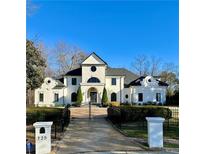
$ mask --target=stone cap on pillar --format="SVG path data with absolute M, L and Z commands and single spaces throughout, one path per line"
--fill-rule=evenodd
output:
M 146 117 L 146 120 L 149 122 L 161 123 L 165 121 L 165 119 L 161 117 Z
M 36 122 L 32 125 L 35 127 L 49 127 L 53 124 L 52 120 L 51 122 Z

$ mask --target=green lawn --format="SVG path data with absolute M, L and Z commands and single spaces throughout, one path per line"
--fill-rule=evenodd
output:
M 146 140 L 146 142 L 148 137 L 147 134 L 148 134 L 147 131 L 147 126 L 142 127 L 142 125 L 138 126 L 140 125 L 136 123 L 125 123 L 127 124 L 122 124 L 121 128 L 119 128 L 126 136 L 130 137 L 141 138 Z M 179 130 L 178 126 L 175 126 L 170 124 L 170 125 L 169 129 L 165 128 L 164 129 L 164 137 L 167 139 L 174 139 L 178 140 L 179 138 Z M 164 145 L 164 147 L 173 148 L 177 148 L 180 146 L 177 144 L 169 143 L 165 142 Z

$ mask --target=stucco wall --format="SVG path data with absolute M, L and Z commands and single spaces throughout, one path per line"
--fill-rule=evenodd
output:
M 54 106 L 56 104 L 61 104 L 65 103 L 64 100 L 64 96 L 66 92 L 65 93 L 64 88 L 60 89 L 51 89 L 57 85 L 57 82 L 51 78 L 45 78 L 44 82 L 41 87 L 36 89 L 35 92 L 35 103 L 33 104 L 40 106 Z M 59 97 L 59 101 L 58 102 L 54 102 L 54 94 L 57 93 L 58 93 Z M 44 97 L 44 101 L 42 102 L 39 101 L 39 94 L 42 93 L 43 93 Z M 49 83 L 46 81 L 50 80 L 51 82 Z
M 92 65 L 83 65 L 82 68 L 82 83 L 87 83 L 88 79 L 92 77 L 97 77 L 100 81 L 101 83 L 105 83 L 105 66 L 103 65 L 95 65 L 96 67 L 96 71 L 94 72 L 91 71 L 91 66 L 94 66 Z
M 71 95 L 73 92 L 77 93 L 77 91 L 80 85 L 82 79 L 81 76 L 65 76 L 64 78 L 64 82 L 66 86 L 66 90 L 64 91 L 66 91 L 65 100 L 66 104 L 75 103 L 71 101 Z M 76 85 L 72 85 L 72 78 L 76 78 L 77 80 Z
M 142 82 L 141 80 L 141 86 L 132 86 L 131 89 L 132 98 L 131 102 L 138 103 L 145 103 L 149 101 L 155 102 L 157 101 L 156 98 L 156 93 L 160 93 L 161 95 L 161 102 L 159 103 L 164 103 L 166 100 L 166 86 L 160 86 L 158 85 L 158 81 L 152 77 L 151 76 L 147 76 Z M 143 101 L 141 102 L 139 102 L 138 97 L 138 93 L 143 93 Z M 150 82 L 149 80 L 150 78 Z
M 123 102 L 123 97 L 124 93 L 123 95 L 124 81 L 124 77 L 120 76 L 106 76 L 105 81 L 106 79 L 106 84 L 105 86 L 107 90 L 108 98 L 109 101 L 111 101 L 111 95 L 113 92 L 117 94 L 117 101 L 119 102 Z M 116 78 L 116 85 L 112 85 L 112 78 Z M 121 101 L 120 99 L 121 97 Z

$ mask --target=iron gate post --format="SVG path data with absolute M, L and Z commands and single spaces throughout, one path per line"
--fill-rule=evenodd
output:
M 91 100 L 89 103 L 89 119 L 91 119 Z

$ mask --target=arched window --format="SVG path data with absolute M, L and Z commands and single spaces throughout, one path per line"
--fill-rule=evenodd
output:
M 112 93 L 111 96 L 111 101 L 117 101 L 117 97 L 116 93 Z
M 71 95 L 71 102 L 76 102 L 77 100 L 77 95 L 74 91 Z
M 89 78 L 87 82 L 90 83 L 100 83 L 100 80 L 99 79 L 95 77 L 91 77 L 90 80 Z

